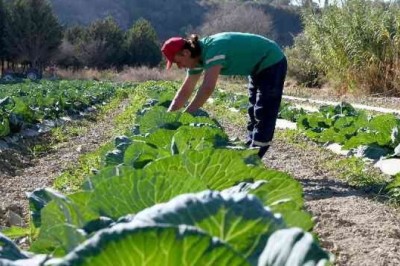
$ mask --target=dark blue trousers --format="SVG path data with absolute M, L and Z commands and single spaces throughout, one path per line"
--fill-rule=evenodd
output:
M 276 122 L 282 97 L 285 78 L 287 70 L 287 61 L 285 57 L 281 61 L 263 70 L 256 74 L 249 76 L 249 82 L 248 87 L 250 104 L 248 109 L 249 121 L 247 126 L 248 132 L 248 140 L 247 144 L 251 147 L 259 147 L 259 156 L 262 157 L 267 151 L 271 143 L 274 134 Z

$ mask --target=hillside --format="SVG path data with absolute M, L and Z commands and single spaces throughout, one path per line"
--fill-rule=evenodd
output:
M 183 1 L 173 0 L 149 0 L 145 1 L 135 0 L 117 0 L 113 1 L 109 0 L 72 0 L 68 1 L 60 0 L 51 0 L 53 8 L 63 25 L 87 25 L 97 19 L 101 19 L 107 16 L 113 16 L 122 28 L 127 29 L 138 19 L 142 17 L 150 21 L 157 32 L 160 39 L 163 40 L 173 35 L 183 35 L 188 32 L 193 32 L 203 23 L 206 13 L 216 8 L 216 3 L 212 4 L 207 1 L 195 0 L 187 0 Z M 274 30 L 273 38 L 283 46 L 291 45 L 293 36 L 298 34 L 301 30 L 301 24 L 299 12 L 293 7 L 277 7 L 266 4 L 256 4 L 266 13 L 272 17 Z
M 122 28 L 126 29 L 132 25 L 136 20 L 142 17 L 150 21 L 153 25 L 161 38 L 165 38 L 171 35 L 181 33 L 183 29 L 191 25 L 197 25 L 201 23 L 203 16 L 207 10 L 198 1 L 192 0 L 185 1 L 167 0 L 162 1 L 156 0 L 141 1 L 137 0 L 130 1 L 124 0 L 117 0 L 113 1 L 107 0 L 72 0 L 68 1 L 60 0 L 52 0 L 53 7 L 61 22 L 66 25 L 82 24 L 86 25 L 95 20 L 103 18 L 107 16 L 113 16 Z

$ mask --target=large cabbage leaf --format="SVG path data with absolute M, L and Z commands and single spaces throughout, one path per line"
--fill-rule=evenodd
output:
M 291 177 L 284 173 L 264 168 L 247 165 L 243 157 L 250 154 L 246 151 L 237 151 L 226 149 L 208 149 L 200 151 L 190 151 L 182 155 L 177 155 L 161 159 L 148 164 L 144 169 L 149 172 L 154 174 L 161 173 L 166 173 L 170 176 L 180 176 L 186 178 L 192 177 L 201 180 L 209 189 L 216 190 L 225 189 L 244 181 L 263 179 L 267 180 L 274 177 L 279 178 L 286 179 Z
M 249 265 L 244 258 L 225 243 L 195 228 L 186 226 L 151 225 L 145 224 L 130 223 L 128 224 L 119 224 L 110 229 L 104 230 L 100 232 L 91 239 L 75 249 L 72 253 L 68 254 L 65 258 L 54 265 L 94 265 L 103 266 L 126 265 L 158 265 L 173 266 L 180 265 L 184 266 L 189 265 L 236 265 L 240 266 Z
M 173 137 L 173 141 L 172 145 L 176 145 L 177 152 L 181 154 L 191 150 L 201 150 L 209 148 L 216 148 L 225 146 L 229 140 L 227 136 L 221 129 L 208 126 L 194 127 L 196 126 L 181 126 L 176 132 Z
M 120 176 L 115 176 L 102 183 L 98 184 L 94 190 L 88 205 L 100 215 L 115 219 L 128 214 L 136 213 L 155 204 L 165 202 L 178 195 L 184 193 L 201 191 L 207 189 L 206 185 L 201 180 L 188 176 L 174 175 L 160 173 L 158 174 L 150 173 L 140 170 L 135 170 Z
M 143 140 L 147 143 L 151 145 L 153 145 L 160 149 L 164 149 L 170 151 L 170 147 L 172 140 L 173 136 L 176 132 L 176 130 L 161 129 L 157 129 L 157 130 L 150 134 L 146 134 L 145 138 L 141 140 Z
M 34 192 L 27 193 L 27 195 L 29 202 L 30 211 L 32 219 L 33 224 L 37 227 L 41 227 L 41 211 L 47 204 L 53 200 L 56 204 L 64 206 L 70 200 L 62 194 L 50 188 L 40 188 L 33 191 Z
M 124 157 L 123 162 L 126 166 L 130 166 L 134 168 L 141 169 L 147 164 L 153 161 L 159 157 L 169 156 L 170 152 L 162 147 L 158 148 L 152 144 L 142 141 L 134 140 L 130 146 L 126 149 Z
M 253 183 L 248 182 L 244 182 L 223 191 L 224 194 L 235 195 L 233 194 L 242 193 L 251 194 L 257 196 L 262 201 L 264 205 L 269 207 L 274 213 L 278 213 L 282 215 L 285 222 L 288 227 L 299 227 L 306 231 L 313 229 L 313 224 L 311 215 L 303 210 L 302 186 L 298 182 L 292 179 L 272 178 L 267 181 L 265 180 L 260 180 Z
M 131 166 L 121 165 L 123 164 L 115 166 L 111 166 L 103 168 L 92 176 L 88 176 L 84 182 L 82 186 L 83 189 L 87 191 L 93 190 L 97 185 L 98 184 L 115 176 L 121 176 L 127 173 L 132 171 L 132 167 Z
M 158 204 L 139 213 L 134 217 L 134 221 L 141 221 L 165 224 L 182 225 L 182 224 L 194 226 L 203 230 L 209 234 L 218 238 L 228 243 L 236 250 L 243 255 L 250 261 L 255 262 L 263 249 L 270 234 L 283 226 L 282 222 L 274 216 L 272 212 L 268 211 L 256 197 L 243 194 L 225 195 L 215 191 L 206 191 L 195 194 L 187 194 L 181 195 L 164 204 Z
M 39 234 L 31 246 L 31 250 L 35 252 L 48 253 L 54 252 L 58 256 L 64 255 L 86 239 L 86 234 L 81 229 L 89 222 L 99 217 L 99 215 L 93 211 L 87 206 L 91 193 L 92 192 L 78 192 L 71 195 L 55 198 L 46 205 L 41 211 L 42 222 Z

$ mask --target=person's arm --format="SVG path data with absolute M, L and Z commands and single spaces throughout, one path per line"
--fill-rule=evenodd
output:
M 201 75 L 202 74 L 197 74 L 193 75 L 187 75 L 184 82 L 181 87 L 176 94 L 173 100 L 168 109 L 168 112 L 175 111 L 183 107 L 192 94 L 199 79 Z
M 215 88 L 222 66 L 220 65 L 215 65 L 205 71 L 204 79 L 202 84 L 196 94 L 194 98 L 185 110 L 187 112 L 191 113 L 195 112 L 199 108 L 203 106 L 203 105 L 211 95 Z

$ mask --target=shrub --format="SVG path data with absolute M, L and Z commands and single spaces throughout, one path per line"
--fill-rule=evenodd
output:
M 308 87 L 319 87 L 322 85 L 323 75 L 322 70 L 317 66 L 318 62 L 316 58 L 311 54 L 310 48 L 311 44 L 309 40 L 305 35 L 301 34 L 294 38 L 295 43 L 293 47 L 286 49 L 285 52 L 288 58 L 288 76 L 293 78 L 302 85 Z
M 400 10 L 398 6 L 381 2 L 360 0 L 350 0 L 337 5 L 328 6 L 320 11 L 310 10 L 304 16 L 305 29 L 304 33 L 310 44 L 309 52 L 316 60 L 330 81 L 337 84 L 337 88 L 345 88 L 345 90 L 356 91 L 364 90 L 369 93 L 400 96 L 400 82 L 398 75 L 400 67 L 399 63 L 400 25 Z

